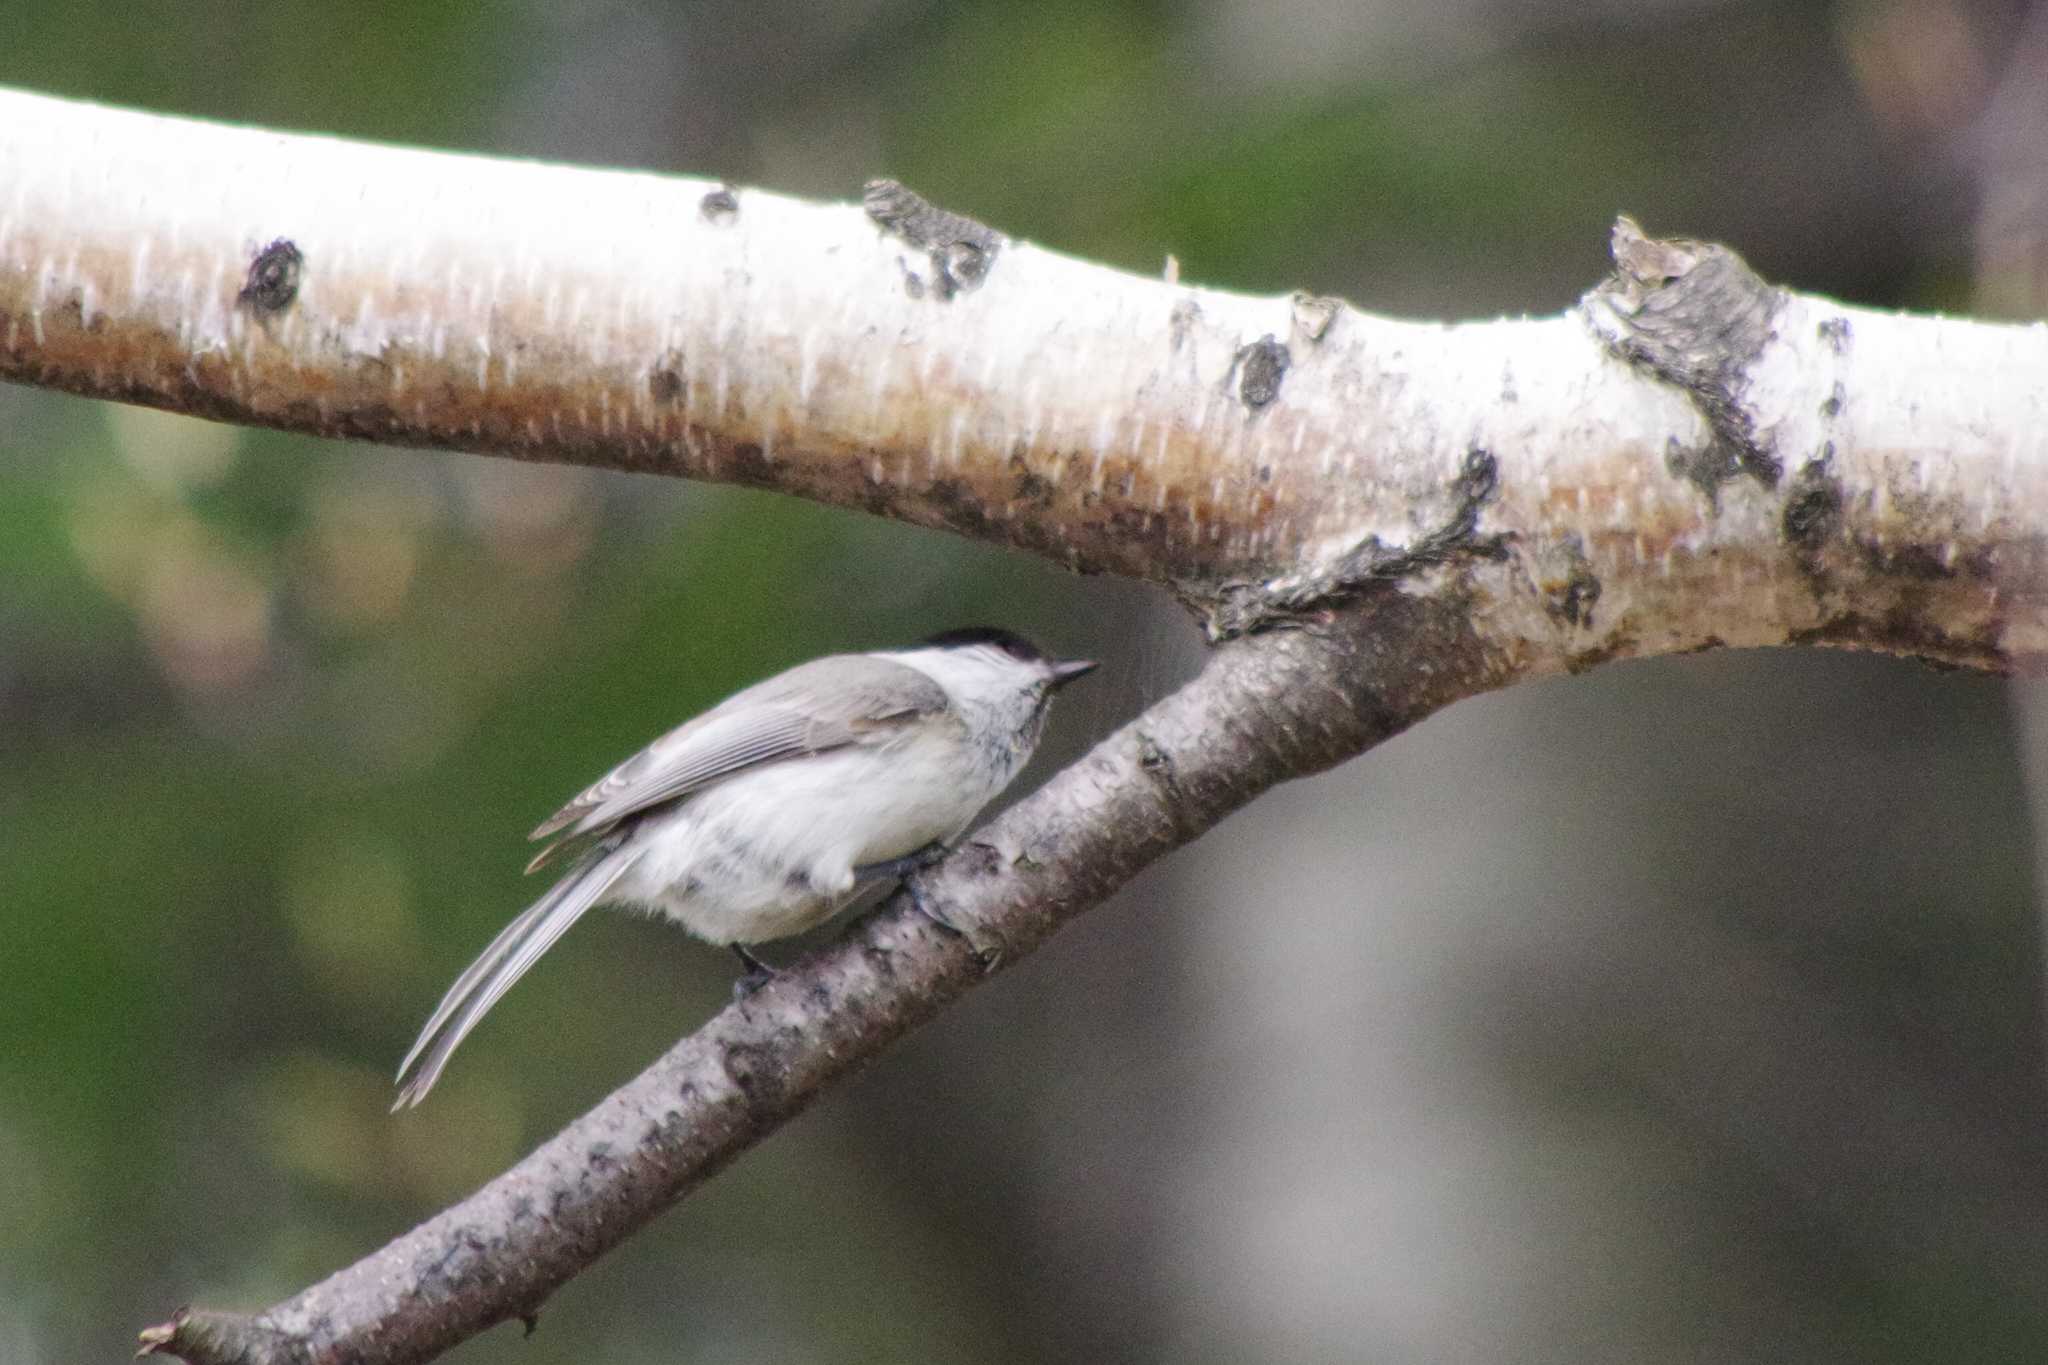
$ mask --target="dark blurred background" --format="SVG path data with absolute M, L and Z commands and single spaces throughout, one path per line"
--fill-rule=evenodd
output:
M 1782 651 L 1626 665 L 1463 704 L 1338 773 L 1274 793 L 954 1010 L 556 1297 L 531 1341 L 504 1327 L 452 1353 L 457 1362 L 926 1361 L 2007 1361 L 2048 1354 L 2048 1135 L 2031 781 L 2048 731 L 2027 688 L 1870 657 Z M 726 956 L 640 918 L 594 916 L 505 1000 L 422 1111 L 389 1116 L 390 1071 L 451 976 L 525 899 L 523 831 L 630 748 L 743 683 L 808 656 L 991 618 L 1108 665 L 1057 717 L 1047 763 L 1071 756 L 1193 668 L 1195 634 L 1159 596 L 942 536 L 753 493 L 471 457 L 328 444 L 0 387 L 0 1362 L 114 1361 L 178 1303 L 259 1307 L 356 1258 L 497 1172 L 720 1006 L 733 976 Z M 1238 0 L 724 5 L 106 0 L 7 7 L 0 81 L 36 90 L 346 136 L 677 171 L 843 200 L 883 173 L 1014 235 L 1120 266 L 1248 290 L 1338 292 L 1365 308 L 1437 319 L 1559 310 L 1600 277 L 1610 219 L 1731 242 L 1769 277 L 1869 305 L 2038 316 L 2048 192 L 2048 26 L 2023 4 Z

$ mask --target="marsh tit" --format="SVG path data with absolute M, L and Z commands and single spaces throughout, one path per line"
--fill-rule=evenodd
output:
M 529 872 L 572 854 L 575 861 L 549 891 L 505 927 L 448 990 L 399 1068 L 397 1109 L 419 1103 L 433 1087 L 455 1048 L 502 995 L 590 908 L 608 901 L 648 907 L 711 943 L 732 946 L 753 976 L 767 973 L 745 946 L 799 933 L 821 923 L 874 883 L 900 876 L 938 855 L 1023 768 L 1041 735 L 1053 693 L 1096 667 L 1093 661 L 1052 659 L 1011 631 L 971 627 L 939 634 L 911 648 L 822 657 L 755 684 L 656 740 L 568 803 L 530 836 L 554 841 L 529 863 Z

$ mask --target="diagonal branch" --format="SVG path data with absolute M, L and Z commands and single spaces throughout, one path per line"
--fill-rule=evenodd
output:
M 1267 633 L 1220 646 L 1199 675 L 994 822 L 921 884 L 922 899 L 981 946 L 943 932 L 899 898 L 838 941 L 725 1010 L 640 1075 L 482 1190 L 326 1281 L 254 1316 L 191 1310 L 143 1334 L 143 1352 L 179 1355 L 194 1365 L 332 1365 L 423 1361 L 499 1321 L 533 1317 L 553 1290 L 808 1106 L 824 1090 L 1002 966 L 1021 960 L 1070 918 L 1102 900 L 1147 863 L 1190 840 L 1273 784 L 1323 768 L 1379 742 L 1438 707 L 1497 679 L 1453 595 L 1413 597 L 1388 589 L 1317 629 Z M 1441 666 L 1418 674 L 1408 662 L 1424 656 Z

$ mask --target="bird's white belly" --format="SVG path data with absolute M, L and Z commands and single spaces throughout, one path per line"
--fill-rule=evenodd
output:
M 850 750 L 776 764 L 735 776 L 642 823 L 631 835 L 641 854 L 607 898 L 646 906 L 712 943 L 752 943 L 799 933 L 827 919 L 855 893 L 854 868 L 904 855 L 932 842 L 956 837 L 993 793 L 994 785 L 934 772 L 932 782 L 872 781 L 878 764 L 896 765 L 902 756 L 883 758 L 872 750 Z

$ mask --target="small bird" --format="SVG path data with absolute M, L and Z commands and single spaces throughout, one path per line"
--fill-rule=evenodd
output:
M 397 1109 L 420 1103 L 435 1084 L 454 1050 L 492 1006 L 589 909 L 604 902 L 645 906 L 711 943 L 734 947 L 753 981 L 772 974 L 745 946 L 799 933 L 823 922 L 869 886 L 933 862 L 1025 765 L 1041 736 L 1053 693 L 1097 667 L 1092 660 L 1052 660 L 1024 638 L 1003 629 L 977 627 L 946 631 L 909 648 L 822 657 L 757 683 L 662 736 L 569 802 L 529 837 L 555 840 L 528 864 L 529 873 L 572 853 L 575 861 L 548 892 L 506 926 L 450 987 L 399 1067 Z

